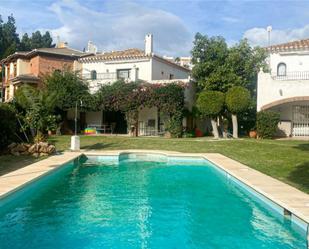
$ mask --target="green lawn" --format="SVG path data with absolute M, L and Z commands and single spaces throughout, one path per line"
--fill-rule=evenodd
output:
M 262 172 L 285 182 L 309 193 L 309 141 L 283 140 L 257 140 L 251 139 L 229 140 L 223 140 L 215 141 L 207 139 L 190 138 L 183 139 L 147 138 L 140 137 L 138 138 L 120 137 L 122 136 L 114 137 L 93 137 L 81 136 L 81 149 L 103 150 L 124 149 L 155 149 L 176 151 L 183 152 L 199 152 L 203 153 L 208 152 L 217 152 L 239 161 Z M 70 143 L 70 136 L 55 136 L 50 139 L 50 142 L 54 143 L 59 151 L 69 149 Z M 0 157 L 0 175 L 1 169 L 14 167 L 17 158 L 8 163 Z

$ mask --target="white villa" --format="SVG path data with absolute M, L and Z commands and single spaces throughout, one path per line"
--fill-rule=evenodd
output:
M 307 39 L 268 47 L 270 71 L 266 73 L 261 71 L 258 75 L 257 96 L 257 111 L 266 110 L 272 110 L 280 112 L 281 120 L 279 124 L 279 135 L 286 136 L 291 136 L 295 137 L 300 136 L 309 136 L 309 39 Z
M 192 109 L 194 94 L 194 89 L 193 84 L 190 79 L 191 70 L 187 68 L 157 55 L 153 51 L 153 37 L 151 33 L 145 36 L 145 50 L 135 49 L 129 49 L 122 51 L 115 51 L 86 56 L 75 61 L 75 69 L 81 72 L 82 77 L 88 81 L 92 93 L 96 92 L 102 84 L 109 84 L 121 79 L 129 82 L 138 80 L 145 81 L 149 83 L 159 83 L 182 82 L 189 85 L 185 92 L 185 101 L 188 109 Z M 90 112 L 86 113 L 86 122 L 88 126 L 95 126 L 114 125 L 113 130 L 117 133 L 127 133 L 128 129 L 123 114 L 119 113 L 103 111 L 105 112 Z M 145 108 L 140 110 L 139 115 L 138 131 L 139 135 L 156 135 L 164 129 L 164 118 L 160 117 L 156 108 Z M 184 119 L 184 125 L 186 125 Z

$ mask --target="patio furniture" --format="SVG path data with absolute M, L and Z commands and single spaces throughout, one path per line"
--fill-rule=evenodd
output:
M 87 127 L 87 129 L 93 129 L 95 130 L 95 134 L 104 134 L 108 133 L 112 134 L 113 130 L 111 125 L 105 124 L 89 124 Z

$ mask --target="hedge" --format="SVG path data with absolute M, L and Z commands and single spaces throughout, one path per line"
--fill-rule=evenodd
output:
M 277 128 L 277 126 L 280 120 L 280 114 L 276 112 L 272 111 L 261 111 L 257 113 L 257 119 L 256 124 L 258 136 L 260 138 L 271 138 L 275 135 Z
M 8 104 L 0 104 L 0 150 L 2 150 L 6 148 L 10 143 L 15 141 L 16 139 L 17 121 L 14 109 Z

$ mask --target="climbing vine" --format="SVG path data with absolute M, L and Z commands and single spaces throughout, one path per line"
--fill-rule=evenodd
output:
M 181 126 L 182 122 L 184 106 L 184 90 L 186 85 L 182 83 L 157 84 L 153 84 L 142 82 L 134 82 L 126 83 L 122 81 L 118 81 L 110 85 L 103 85 L 96 94 L 97 108 L 103 110 L 107 110 L 120 111 L 126 114 L 127 120 L 129 126 L 135 126 L 137 122 L 138 112 L 141 107 L 157 107 L 159 111 L 169 117 L 168 128 L 172 136 L 178 137 L 181 136 L 182 128 Z

